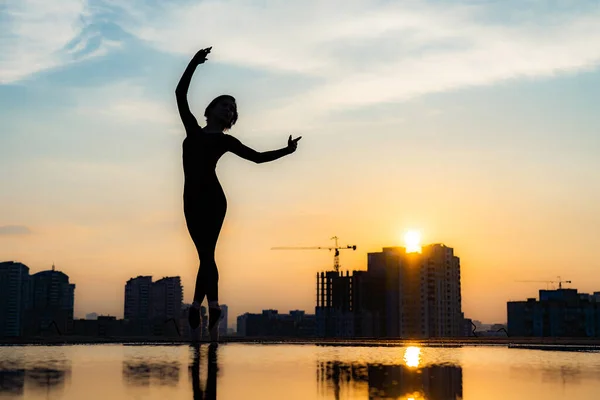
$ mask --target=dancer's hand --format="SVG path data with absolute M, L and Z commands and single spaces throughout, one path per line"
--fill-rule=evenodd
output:
M 290 134 L 288 141 L 288 149 L 290 153 L 292 153 L 296 151 L 297 147 L 297 142 L 302 138 L 301 136 L 295 139 L 292 139 L 292 137 Z
M 207 48 L 199 50 L 195 55 L 194 54 L 193 60 L 197 65 L 202 64 L 207 60 L 207 56 L 210 52 L 212 48 L 212 46 Z

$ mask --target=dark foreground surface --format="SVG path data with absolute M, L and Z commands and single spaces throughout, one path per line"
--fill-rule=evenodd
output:
M 398 342 L 338 341 L 326 345 L 301 341 L 302 345 L 270 341 L 263 344 L 230 342 L 217 345 L 197 344 L 108 344 L 48 346 L 42 345 L 16 345 L 0 347 L 0 399 L 108 399 L 112 400 L 133 399 L 344 399 L 453 400 L 595 399 L 600 391 L 600 352 L 540 351 L 485 345 L 480 340 L 473 344 L 436 346 L 431 340 L 426 346 L 414 342 L 409 345 Z

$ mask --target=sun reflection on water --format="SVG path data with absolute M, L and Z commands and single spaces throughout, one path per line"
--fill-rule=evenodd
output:
M 426 398 L 424 397 L 422 392 L 415 392 L 408 395 L 406 396 L 408 397 L 403 397 L 399 400 L 426 400 Z
M 405 364 L 409 367 L 418 367 L 420 363 L 420 351 L 421 351 L 419 347 L 411 346 L 412 347 L 407 347 L 404 354 L 404 358 Z

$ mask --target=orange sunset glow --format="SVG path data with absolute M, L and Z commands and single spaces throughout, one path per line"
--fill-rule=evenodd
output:
M 202 124 L 205 107 L 216 96 L 226 92 L 235 96 L 240 119 L 228 133 L 255 150 L 264 151 L 285 147 L 289 136 L 303 136 L 293 156 L 258 165 L 227 152 L 218 162 L 217 173 L 227 199 L 227 212 L 216 249 L 221 303 L 229 305 L 231 320 L 243 313 L 270 309 L 315 311 L 315 274 L 333 269 L 333 251 L 271 251 L 274 246 L 332 246 L 331 236 L 339 237 L 340 245 L 357 245 L 356 251 L 340 251 L 341 271 L 366 270 L 368 253 L 392 246 L 405 246 L 411 253 L 430 243 L 444 243 L 460 258 L 461 299 L 465 317 L 490 323 L 506 323 L 506 301 L 534 297 L 545 284 L 521 282 L 551 280 L 561 275 L 582 293 L 600 291 L 596 250 L 600 244 L 600 155 L 598 74 L 600 25 L 592 12 L 545 14 L 544 9 L 507 19 L 490 4 L 463 6 L 442 2 L 415 4 L 360 2 L 349 4 L 306 2 L 271 4 L 268 12 L 257 4 L 226 2 L 213 9 L 210 2 L 119 7 L 115 21 L 103 26 L 105 16 L 85 2 L 69 1 L 63 12 L 49 5 L 31 7 L 31 18 L 17 9 L 10 12 L 12 46 L 0 42 L 0 167 L 0 260 L 26 263 L 32 274 L 55 266 L 75 283 L 75 318 L 94 312 L 122 317 L 125 281 L 138 275 L 181 276 L 184 302 L 191 303 L 199 257 L 187 231 L 183 211 L 182 142 L 186 135 L 176 106 L 175 87 L 191 56 L 200 48 L 213 46 L 209 60 L 197 69 L 189 90 L 190 109 Z M 197 24 L 207 13 L 216 13 L 206 24 Z

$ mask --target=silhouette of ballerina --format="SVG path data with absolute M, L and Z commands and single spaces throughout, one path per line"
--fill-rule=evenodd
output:
M 206 295 L 209 306 L 209 333 L 212 342 L 218 340 L 218 323 L 221 313 L 218 301 L 218 282 L 219 276 L 215 258 L 215 250 L 220 231 L 226 214 L 227 204 L 226 198 L 215 171 L 218 160 L 228 151 L 233 153 L 244 159 L 258 163 L 270 162 L 295 152 L 300 137 L 294 139 L 289 135 L 287 147 L 270 151 L 258 152 L 244 145 L 236 138 L 223 132 L 233 127 L 239 117 L 235 97 L 228 95 L 221 95 L 212 100 L 205 110 L 206 126 L 202 128 L 190 110 L 187 99 L 187 94 L 193 73 L 197 66 L 204 63 L 212 47 L 197 52 L 185 70 L 176 88 L 176 98 L 180 116 L 186 131 L 186 137 L 183 141 L 184 192 L 183 197 L 185 218 L 189 233 L 198 253 L 200 262 L 193 301 L 188 317 L 191 329 L 197 329 L 200 323 L 200 306 Z

